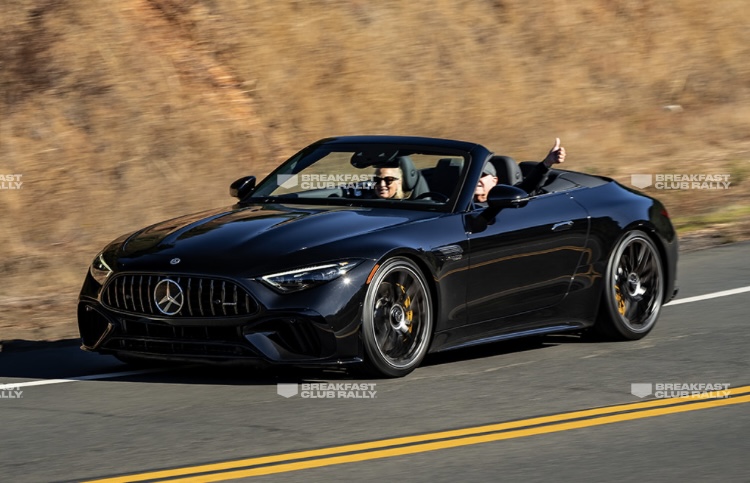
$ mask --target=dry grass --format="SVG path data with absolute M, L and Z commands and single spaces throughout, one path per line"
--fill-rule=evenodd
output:
M 632 173 L 730 173 L 731 190 L 658 192 L 676 219 L 750 203 L 750 11 L 743 0 L 662 0 L 595 0 L 536 2 L 513 0 L 411 2 L 348 0 L 270 2 L 266 0 L 124 0 L 116 2 L 75 2 L 71 0 L 12 0 L 0 4 L 0 174 L 22 173 L 23 190 L 0 192 L 3 226 L 0 232 L 0 305 L 0 340 L 17 336 L 20 317 L 31 327 L 20 336 L 35 338 L 74 334 L 74 297 L 92 256 L 109 240 L 144 224 L 208 207 L 229 204 L 227 185 L 242 174 L 261 174 L 305 144 L 330 135 L 382 132 L 473 139 L 520 160 L 542 157 L 556 135 L 562 138 L 569 154 L 567 167 L 611 176 L 627 184 Z M 682 105 L 680 112 L 664 110 L 667 105 Z M 41 304 L 55 312 L 33 309 Z

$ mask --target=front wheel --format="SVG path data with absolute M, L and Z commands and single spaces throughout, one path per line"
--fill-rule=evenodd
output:
M 607 337 L 623 340 L 637 340 L 643 338 L 653 329 L 661 310 L 665 287 L 661 257 L 653 241 L 642 231 L 633 231 L 628 233 L 618 242 L 609 259 L 604 284 L 603 303 L 596 326 L 597 332 Z
M 402 257 L 396 257 L 387 260 L 379 267 L 368 287 L 363 306 L 362 335 L 365 352 L 365 363 L 370 372 L 380 376 L 391 377 L 402 377 L 413 371 L 422 361 L 428 349 L 433 327 L 433 318 L 431 294 L 425 278 L 420 269 L 412 260 Z

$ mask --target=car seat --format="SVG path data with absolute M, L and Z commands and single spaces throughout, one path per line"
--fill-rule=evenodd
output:
M 493 156 L 490 160 L 497 172 L 498 183 L 512 186 L 520 183 L 523 179 L 522 171 L 514 159 L 508 156 Z
M 402 182 L 402 188 L 405 193 L 409 193 L 410 191 L 409 199 L 414 199 L 424 193 L 430 191 L 428 184 L 409 156 L 402 156 L 398 158 L 398 164 L 402 172 L 403 177 Z

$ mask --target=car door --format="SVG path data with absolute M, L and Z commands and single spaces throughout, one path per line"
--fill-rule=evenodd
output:
M 524 207 L 503 209 L 486 229 L 468 233 L 470 255 L 467 281 L 467 322 L 471 324 L 486 322 L 557 304 L 564 298 L 568 291 L 573 276 L 585 249 L 589 223 L 586 211 L 567 192 L 541 195 L 531 199 Z M 476 216 L 481 210 L 476 210 L 466 217 Z

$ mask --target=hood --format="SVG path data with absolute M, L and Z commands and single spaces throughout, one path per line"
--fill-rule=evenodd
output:
M 217 271 L 229 274 L 241 269 L 242 273 L 255 276 L 280 265 L 294 265 L 296 259 L 304 259 L 303 253 L 310 253 L 309 258 L 319 262 L 357 255 L 348 253 L 337 253 L 336 245 L 345 239 L 362 237 L 403 224 L 436 217 L 437 213 L 378 208 L 284 205 L 275 204 L 221 209 L 186 216 L 155 224 L 134 233 L 118 246 L 114 247 L 118 270 L 139 271 L 178 271 L 183 273 Z M 179 257 L 179 263 L 169 264 Z

